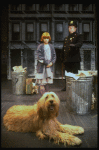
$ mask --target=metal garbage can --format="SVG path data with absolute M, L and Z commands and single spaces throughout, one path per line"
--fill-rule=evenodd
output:
M 67 109 L 72 112 L 76 112 L 77 114 L 82 115 L 89 113 L 91 110 L 92 94 L 92 76 L 81 77 L 77 80 L 74 79 L 74 78 L 66 76 L 66 97 L 67 95 L 66 103 Z
M 27 75 L 27 71 L 25 72 L 14 72 L 13 70 L 12 75 L 12 84 L 13 94 L 20 95 L 21 94 L 25 94 L 26 92 L 26 79 L 28 76 Z

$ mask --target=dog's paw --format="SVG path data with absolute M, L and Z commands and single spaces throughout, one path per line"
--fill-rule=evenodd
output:
M 61 126 L 64 130 L 65 132 L 73 135 L 79 134 L 83 134 L 84 133 L 84 129 L 82 127 L 78 126 L 74 126 L 66 124 L 65 125 L 61 125 Z
M 83 134 L 84 132 L 84 128 L 78 126 L 77 128 L 77 132 L 79 133 L 76 134 Z
M 67 141 L 67 144 L 70 145 L 74 146 L 75 145 L 79 145 L 83 142 L 77 137 L 72 136 L 74 137 L 69 137 Z
M 64 145 L 68 144 L 66 145 L 72 145 L 72 146 L 76 145 L 80 145 L 82 142 L 79 138 L 72 135 L 66 133 L 62 133 L 61 136 L 61 142 L 65 144 Z
M 84 129 L 82 127 L 78 126 L 73 126 L 72 129 L 72 131 L 74 135 L 79 134 L 83 134 L 84 133 Z
M 47 136 L 43 134 L 39 136 L 39 139 L 45 139 L 46 137 Z
M 46 138 L 46 134 L 45 136 L 41 131 L 37 131 L 36 134 L 36 135 L 39 139 L 43 139 Z

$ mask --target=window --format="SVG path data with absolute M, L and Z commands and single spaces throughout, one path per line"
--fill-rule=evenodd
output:
M 56 29 L 55 40 L 58 41 L 63 41 L 63 24 L 61 23 L 56 23 Z
M 90 35 L 89 37 L 90 29 L 90 24 L 88 23 L 84 23 L 83 26 L 83 32 L 84 38 L 83 36 L 84 40 L 85 41 L 90 41 Z
M 92 11 L 92 4 L 83 4 L 82 9 L 84 11 Z
M 40 4 L 39 6 L 39 10 L 42 11 L 49 11 L 49 4 Z
M 22 9 L 22 4 L 11 4 L 11 11 L 21 11 Z
M 41 23 L 40 32 L 40 38 L 43 33 L 44 32 L 48 32 L 48 27 L 47 23 Z
M 18 23 L 14 23 L 12 27 L 12 40 L 20 40 L 20 24 Z
M 34 39 L 34 24 L 32 23 L 27 23 L 26 26 L 26 40 L 29 41 L 33 41 Z
M 78 11 L 78 4 L 69 4 L 69 11 Z
M 54 6 L 54 10 L 57 11 L 64 11 L 64 4 L 55 4 Z
M 35 4 L 26 4 L 25 6 L 25 10 L 28 11 L 35 11 Z
M 91 51 L 89 50 L 84 50 L 84 70 L 91 70 Z

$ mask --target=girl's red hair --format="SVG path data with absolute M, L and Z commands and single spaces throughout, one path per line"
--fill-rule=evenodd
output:
M 48 37 L 49 39 L 49 43 L 51 41 L 51 37 L 49 33 L 48 32 L 44 32 L 41 37 L 41 41 L 44 41 L 44 37 Z

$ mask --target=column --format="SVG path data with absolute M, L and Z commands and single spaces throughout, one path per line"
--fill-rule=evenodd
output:
M 90 21 L 90 41 L 92 41 L 92 21 Z
M 82 33 L 82 22 L 81 17 L 79 23 L 78 27 L 79 33 L 83 34 Z
M 36 42 L 37 46 L 38 46 L 40 39 L 39 34 L 40 36 L 39 31 L 40 33 L 39 26 L 39 19 L 37 17 L 36 28 Z M 34 75 L 36 75 L 37 71 L 37 50 L 35 50 L 34 54 L 35 60 L 34 64 L 35 66 L 35 70 Z M 38 5 L 37 4 L 37 6 L 38 6 Z M 38 12 L 38 9 L 37 10 Z M 36 47 L 36 49 L 37 49 L 37 48 Z
M 66 31 L 65 27 L 66 29 L 65 20 L 63 23 L 63 38 L 67 37 L 66 36 Z
M 21 48 L 21 64 L 23 68 L 23 50 Z
M 38 45 L 38 41 L 40 41 L 39 37 L 40 39 L 39 35 L 39 31 L 40 33 L 39 28 L 39 19 L 37 17 L 37 23 L 36 30 L 37 34 L 35 35 L 37 35 L 36 40 Z
M 51 41 L 53 46 L 54 46 L 55 38 L 55 22 L 53 17 L 52 16 L 51 27 Z M 53 66 L 53 77 L 55 77 L 55 63 Z
M 95 49 L 94 47 L 91 51 L 91 70 L 95 70 Z
M 55 25 L 54 18 L 52 18 L 51 27 L 51 36 L 52 34 L 51 39 L 52 43 L 54 46 L 54 42 L 55 38 L 54 40 L 55 36 L 54 38 L 55 34 Z
M 11 57 L 10 44 L 11 39 L 12 35 L 12 34 L 11 30 L 12 32 L 11 27 L 11 21 L 9 19 L 9 29 L 8 33 L 9 41 L 8 40 L 9 44 L 8 57 L 7 71 L 7 77 L 10 81 L 11 77 Z
M 65 4 L 65 12 L 68 13 L 68 10 L 69 4 Z
M 10 49 L 10 45 L 9 43 L 9 47 L 8 60 L 8 78 L 10 81 L 11 77 L 11 53 Z
M 65 37 L 69 35 L 68 24 L 68 19 L 66 17 L 65 22 L 65 26 L 64 31 L 65 33 L 64 32 Z
M 25 33 L 26 35 L 25 30 L 25 23 L 26 22 L 22 21 L 22 41 L 25 41 Z

